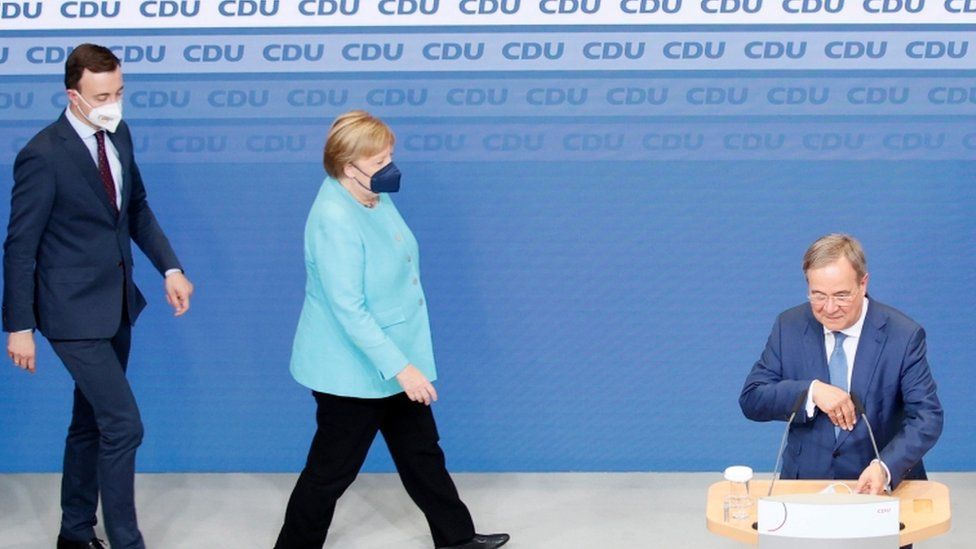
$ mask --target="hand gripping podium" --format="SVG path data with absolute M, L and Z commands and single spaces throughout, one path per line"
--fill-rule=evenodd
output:
M 757 503 L 751 507 L 749 518 L 741 520 L 732 519 L 723 504 L 730 491 L 729 481 L 720 481 L 711 485 L 708 492 L 706 510 L 706 523 L 709 530 L 716 534 L 765 549 L 848 548 L 895 548 L 931 538 L 949 530 L 951 517 L 949 491 L 945 485 L 931 481 L 903 481 L 890 497 L 820 492 L 840 481 L 853 488 L 857 481 L 807 480 L 777 480 L 773 496 L 765 497 L 770 481 L 752 480 L 749 489 Z

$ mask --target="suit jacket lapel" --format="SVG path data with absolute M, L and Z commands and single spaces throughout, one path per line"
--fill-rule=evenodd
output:
M 68 155 L 92 190 L 96 195 L 97 200 L 114 221 L 116 217 L 114 209 L 108 201 L 97 166 L 93 160 L 89 151 L 81 138 L 68 121 L 66 115 L 62 113 L 57 131 L 63 141 L 63 145 Z
M 859 397 L 864 401 L 867 397 L 878 366 L 882 350 L 887 336 L 886 329 L 887 315 L 874 305 L 873 301 L 869 300 L 867 313 L 856 353 L 851 385 L 851 392 Z
M 804 355 L 806 358 L 806 370 L 812 377 L 825 383 L 829 383 L 829 371 L 825 352 L 824 341 L 823 326 L 813 317 L 812 312 L 808 311 L 807 316 L 808 320 L 804 334 L 803 342 L 804 348 Z

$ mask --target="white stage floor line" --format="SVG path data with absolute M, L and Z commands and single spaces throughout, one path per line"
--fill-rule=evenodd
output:
M 704 509 L 707 486 L 721 478 L 719 473 L 495 473 L 491 474 L 454 474 L 455 480 L 480 532 L 508 531 L 514 537 L 505 549 L 692 549 L 705 548 L 728 549 L 745 547 L 715 536 L 705 529 Z M 137 478 L 137 502 L 141 527 L 149 549 L 270 549 L 280 526 L 286 502 L 295 479 L 295 474 L 140 474 Z M 362 474 L 339 503 L 326 549 L 429 549 L 432 545 L 426 523 L 393 474 Z M 0 549 L 54 549 L 59 517 L 58 498 L 60 474 L 9 474 L 0 476 Z M 971 549 L 976 546 L 976 473 L 934 473 L 931 478 L 949 485 L 953 503 L 953 529 L 945 535 L 915 546 L 920 549 Z

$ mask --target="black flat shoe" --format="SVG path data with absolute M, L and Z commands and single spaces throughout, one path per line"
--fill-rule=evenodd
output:
M 59 535 L 57 541 L 57 549 L 107 549 L 103 541 L 97 538 L 93 538 L 87 542 L 81 542 L 69 540 Z
M 508 542 L 510 538 L 509 534 L 501 533 L 495 534 L 477 534 L 470 541 L 456 545 L 443 547 L 438 549 L 492 549 L 500 547 Z

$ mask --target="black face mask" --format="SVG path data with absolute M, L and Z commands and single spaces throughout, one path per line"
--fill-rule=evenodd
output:
M 392 161 L 391 162 L 385 166 L 371 176 L 369 190 L 374 193 L 394 193 L 399 191 L 400 185 L 401 173 Z M 351 165 L 365 175 L 365 173 L 354 164 Z M 360 183 L 361 186 L 366 187 Z

